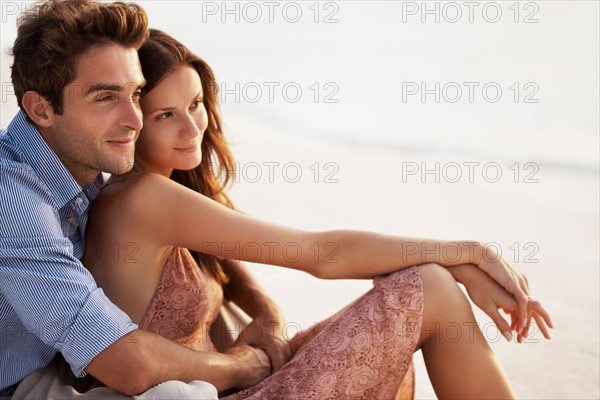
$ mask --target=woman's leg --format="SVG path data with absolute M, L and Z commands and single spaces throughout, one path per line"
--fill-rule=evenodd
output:
M 424 312 L 420 343 L 429 377 L 437 396 L 441 399 L 513 399 L 515 396 L 499 363 L 476 323 L 470 303 L 450 273 L 443 267 L 436 264 L 419 265 L 424 293 Z

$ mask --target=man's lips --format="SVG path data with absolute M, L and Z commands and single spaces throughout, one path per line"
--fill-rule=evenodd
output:
M 134 142 L 134 138 L 132 137 L 128 137 L 126 138 L 117 138 L 110 140 L 107 141 L 109 144 L 120 147 L 127 147 L 133 144 Z

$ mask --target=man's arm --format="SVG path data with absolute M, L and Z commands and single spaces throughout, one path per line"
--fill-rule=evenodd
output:
M 168 380 L 176 380 L 187 382 L 194 380 L 202 380 L 213 384 L 219 392 L 231 388 L 243 388 L 251 386 L 266 378 L 271 370 L 267 355 L 261 350 L 247 346 L 235 347 L 224 354 L 194 351 L 153 333 L 138 329 L 126 335 L 112 344 L 91 361 L 85 370 L 110 387 L 129 395 L 139 394 L 151 387 Z
M 270 366 L 267 355 L 260 350 L 245 346 L 234 349 L 226 354 L 217 354 L 196 352 L 156 335 L 139 330 L 126 314 L 113 304 L 97 286 L 90 273 L 73 254 L 73 244 L 64 234 L 57 216 L 56 208 L 50 203 L 52 196 L 30 171 L 12 168 L 0 168 L 0 220 L 0 305 L 17 317 L 19 322 L 38 339 L 39 348 L 21 349 L 22 343 L 16 334 L 7 334 L 5 344 L 15 351 L 32 351 L 33 357 L 49 353 L 47 346 L 61 352 L 76 376 L 81 376 L 84 369 L 110 387 L 131 394 L 138 393 L 167 379 L 186 381 L 205 380 L 222 389 L 247 386 L 256 383 L 268 375 Z M 5 334 L 4 329 L 16 329 L 11 326 L 0 326 L 0 333 Z M 43 366 L 43 361 L 31 366 L 32 370 Z M 14 381 L 24 377 L 16 375 L 8 378 Z

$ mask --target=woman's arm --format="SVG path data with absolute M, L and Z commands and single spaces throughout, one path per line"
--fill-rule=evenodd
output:
M 213 255 L 223 259 L 233 259 L 280 266 L 304 271 L 321 278 L 332 279 L 370 279 L 412 266 L 427 263 L 436 263 L 448 267 L 472 262 L 478 265 L 482 254 L 482 247 L 476 242 L 459 241 L 455 242 L 403 237 L 355 230 L 336 230 L 321 232 L 309 232 L 260 220 L 230 209 L 160 175 L 146 174 L 139 181 L 124 205 L 137 229 L 147 230 L 160 246 L 177 245 Z
M 225 289 L 231 300 L 246 312 L 253 320 L 247 328 L 240 333 L 235 345 L 247 344 L 262 348 L 270 356 L 273 371 L 277 370 L 291 358 L 291 353 L 288 342 L 283 336 L 283 329 L 285 322 L 283 314 L 277 305 L 265 292 L 242 263 L 232 260 L 224 260 L 223 269 L 229 277 L 229 282 Z
M 273 300 L 266 294 L 264 290 L 241 262 L 228 259 L 223 261 L 223 269 L 230 279 L 224 290 L 229 294 L 231 300 L 243 310 L 252 318 L 269 318 L 276 322 L 284 322 L 284 318 L 282 312 Z
M 146 173 L 135 185 L 135 190 L 130 191 L 123 204 L 137 227 L 152 232 L 152 238 L 158 246 L 177 245 L 217 256 L 221 258 L 243 260 L 286 267 L 301 270 L 321 278 L 372 278 L 416 265 L 433 262 L 448 267 L 469 263 L 476 264 L 515 297 L 519 305 L 519 331 L 523 329 L 527 313 L 526 285 L 522 276 L 512 269 L 506 262 L 496 255 L 485 254 L 484 247 L 475 242 L 463 241 L 454 242 L 393 236 L 369 232 L 345 230 L 318 232 L 309 232 L 279 225 L 256 219 L 230 209 L 160 175 Z

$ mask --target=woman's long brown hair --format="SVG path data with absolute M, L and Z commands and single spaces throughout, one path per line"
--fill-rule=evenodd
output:
M 200 76 L 203 92 L 203 101 L 208 117 L 208 125 L 201 144 L 202 160 L 199 166 L 191 170 L 174 170 L 171 179 L 228 207 L 234 209 L 232 202 L 226 194 L 224 190 L 232 180 L 235 173 L 233 156 L 224 137 L 217 98 L 218 86 L 212 70 L 208 64 L 175 39 L 160 30 L 150 29 L 149 39 L 142 45 L 138 52 L 144 76 L 147 82 L 144 91 L 149 92 L 163 79 L 177 68 L 186 65 L 193 66 Z M 228 283 L 228 278 L 222 267 L 222 260 L 214 256 L 190 250 L 196 261 L 207 268 L 221 285 Z

